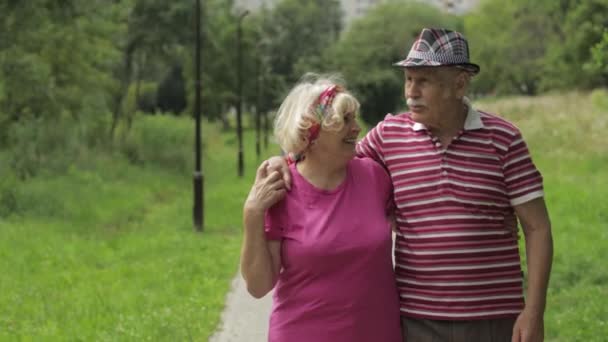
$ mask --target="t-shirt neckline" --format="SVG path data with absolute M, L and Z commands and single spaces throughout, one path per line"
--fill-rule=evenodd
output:
M 350 175 L 350 168 L 352 160 L 346 165 L 346 174 L 343 180 L 338 186 L 331 190 L 321 189 L 317 187 L 311 183 L 302 175 L 301 175 L 296 166 L 297 163 L 292 164 L 292 173 L 295 177 L 294 178 L 296 185 L 302 185 L 303 190 L 308 192 L 321 194 L 326 195 L 332 195 L 337 193 L 341 191 L 345 187 Z

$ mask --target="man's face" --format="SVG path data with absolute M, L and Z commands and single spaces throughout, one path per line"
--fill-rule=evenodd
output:
M 458 69 L 446 67 L 417 67 L 417 68 L 405 68 L 405 96 L 414 121 L 421 123 L 428 127 L 435 127 L 439 126 L 443 112 L 458 103 L 463 95 L 463 89 L 457 81 L 461 72 Z

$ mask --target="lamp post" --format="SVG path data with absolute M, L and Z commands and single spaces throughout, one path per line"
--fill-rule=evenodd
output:
M 195 13 L 195 74 L 195 170 L 193 176 L 194 195 L 193 218 L 195 231 L 203 232 L 204 216 L 204 198 L 203 194 L 204 178 L 202 170 L 201 145 L 201 38 L 200 34 L 201 16 L 201 11 L 200 0 L 196 0 Z
M 238 176 L 243 177 L 244 170 L 243 157 L 242 125 L 242 53 L 241 49 L 242 25 L 242 21 L 246 15 L 250 12 L 246 10 L 239 15 L 237 23 L 237 80 L 238 84 L 237 87 L 238 91 L 237 100 L 237 128 L 238 150 Z
M 267 151 L 268 147 L 268 143 L 269 129 L 270 131 L 269 124 L 269 113 L 267 112 L 266 111 L 263 115 L 263 121 L 264 141 L 264 147 Z
M 256 154 L 257 159 L 259 160 L 261 153 L 260 143 L 261 137 L 260 117 L 261 115 L 261 87 L 262 69 L 262 65 L 261 58 L 258 58 L 256 65 L 256 107 L 255 126 L 256 136 L 255 140 Z M 258 43 L 258 52 L 263 51 Z

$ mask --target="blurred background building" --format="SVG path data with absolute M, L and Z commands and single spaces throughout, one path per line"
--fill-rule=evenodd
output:
M 347 25 L 353 20 L 364 15 L 368 11 L 376 5 L 387 0 L 340 0 L 344 14 L 344 23 Z M 418 0 L 418 1 L 434 5 L 448 12 L 456 14 L 463 14 L 473 9 L 479 2 L 479 0 Z M 264 6 L 271 7 L 280 0 L 235 0 L 236 7 L 237 7 L 254 11 Z M 409 0 L 410 1 L 417 1 L 415 0 Z

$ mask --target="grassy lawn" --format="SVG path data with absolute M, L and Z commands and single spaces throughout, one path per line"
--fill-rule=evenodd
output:
M 18 340 L 149 341 L 205 341 L 215 329 L 223 306 L 224 296 L 237 269 L 240 240 L 241 206 L 256 165 L 252 132 L 246 132 L 246 175 L 242 180 L 236 177 L 236 155 L 234 134 L 220 134 L 217 127 L 205 129 L 206 157 L 204 161 L 205 175 L 206 226 L 203 234 L 194 233 L 192 226 L 192 174 L 182 174 L 157 167 L 133 166 L 121 158 L 95 158 L 86 166 L 72 167 L 66 175 L 43 175 L 30 180 L 19 189 L 19 199 L 28 206 L 22 214 L 0 220 L 0 340 L 13 341 Z
M 514 98 L 481 102 L 479 106 L 489 111 L 500 113 L 518 125 L 527 140 L 536 163 L 544 177 L 546 198 L 552 222 L 555 249 L 552 276 L 550 284 L 545 322 L 548 341 L 605 341 L 608 331 L 608 268 L 601 266 L 608 258 L 608 174 L 608 146 L 603 139 L 608 127 L 608 107 L 600 108 L 588 94 L 557 94 L 534 98 Z
M 160 166 L 135 166 L 124 159 L 102 155 L 90 158 L 88 164 L 71 167 L 64 175 L 43 174 L 24 183 L 17 191 L 23 211 L 0 221 L 0 340 L 167 341 L 206 340 L 216 328 L 230 280 L 237 270 L 240 241 L 241 206 L 258 163 L 255 159 L 252 131 L 245 134 L 246 175 L 242 180 L 236 177 L 236 139 L 234 133 L 220 133 L 217 126 L 205 126 L 205 232 L 199 235 L 192 230 L 192 174 Z M 588 94 L 566 94 L 529 98 L 511 98 L 480 101 L 479 107 L 505 116 L 520 127 L 545 178 L 546 196 L 554 229 L 555 257 L 546 317 L 547 341 L 602 341 L 608 334 L 608 268 L 600 266 L 608 256 L 608 150 L 601 134 L 608 129 L 608 109 L 595 106 Z M 275 154 L 278 150 L 272 145 L 265 154 Z M 182 146 L 189 154 L 193 147 Z

